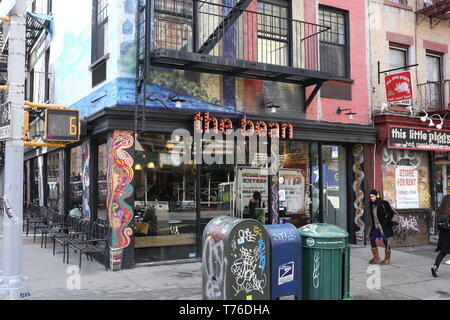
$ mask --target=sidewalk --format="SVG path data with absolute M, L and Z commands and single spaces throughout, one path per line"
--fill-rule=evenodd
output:
M 32 289 L 32 298 L 36 300 L 104 300 L 116 299 L 121 300 L 202 300 L 201 262 L 158 266 L 139 266 L 132 270 L 126 270 L 114 273 L 106 271 L 100 263 L 87 261 L 84 256 L 81 277 L 81 290 L 69 290 L 66 285 L 72 274 L 68 273 L 68 265 L 62 263 L 62 249 L 58 245 L 56 256 L 52 255 L 52 244 L 46 249 L 40 249 L 40 242 L 33 245 L 33 238 L 29 237 L 24 240 L 24 266 L 23 274 L 29 278 Z M 443 263 L 440 269 L 440 277 L 436 279 L 431 276 L 430 269 L 435 257 L 434 246 L 412 248 L 393 249 L 391 266 L 380 266 L 381 274 L 381 290 L 369 290 L 366 285 L 368 277 L 372 275 L 367 273 L 368 262 L 371 257 L 370 248 L 353 246 L 351 252 L 351 289 L 354 300 L 371 300 L 450 299 L 450 266 Z M 72 262 L 76 264 L 78 260 L 76 255 L 71 254 Z M 0 235 L 0 251 L 2 251 L 2 239 Z M 0 269 L 1 265 L 2 254 L 0 255 Z

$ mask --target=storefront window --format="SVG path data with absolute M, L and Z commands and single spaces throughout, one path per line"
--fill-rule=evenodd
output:
M 155 261 L 192 258 L 196 258 L 196 229 L 197 225 L 196 214 L 196 167 L 192 164 L 173 165 L 170 152 L 178 141 L 170 141 L 170 135 L 164 134 L 145 133 L 139 135 L 135 153 L 135 233 L 136 237 L 135 246 L 138 250 L 136 254 L 136 261 Z
M 38 158 L 34 158 L 32 161 L 32 169 L 31 196 L 31 201 L 35 204 L 39 204 L 39 163 Z
M 100 220 L 105 221 L 107 220 L 107 191 L 108 193 L 107 186 L 107 163 L 108 159 L 107 154 L 107 144 L 103 144 L 98 146 L 98 214 L 97 218 Z
M 385 200 L 389 201 L 394 208 L 399 209 L 415 209 L 430 208 L 431 202 L 430 188 L 429 153 L 425 151 L 405 150 L 388 149 L 384 148 L 382 154 L 383 187 Z
M 338 146 L 324 145 L 322 148 L 322 167 L 323 199 L 323 211 L 324 215 L 323 219 L 324 223 L 336 225 L 347 231 L 347 186 L 346 181 L 347 177 L 346 172 L 346 151 L 344 147 Z
M 59 211 L 59 206 L 61 197 L 60 174 L 60 152 L 55 152 L 47 155 L 47 174 L 48 194 L 48 198 L 47 203 L 48 207 L 56 211 Z
M 71 215 L 76 215 L 81 217 L 82 215 L 81 211 L 83 190 L 82 181 L 82 151 L 81 147 L 76 147 L 71 150 L 71 158 L 70 173 L 71 171 L 70 180 L 70 185 L 69 198 L 70 204 L 69 206 Z
M 310 210 L 309 206 L 310 200 L 309 190 L 310 178 L 310 167 L 309 158 L 310 148 L 309 144 L 298 141 L 280 141 L 280 196 L 280 216 L 283 217 L 283 211 L 286 211 L 286 222 L 294 223 L 297 227 L 301 227 L 309 223 L 310 219 Z

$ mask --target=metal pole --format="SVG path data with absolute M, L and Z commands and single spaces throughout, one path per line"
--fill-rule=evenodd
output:
M 5 204 L 9 207 L 16 218 L 12 219 L 4 213 L 3 234 L 3 273 L 0 282 L 0 298 L 8 300 L 23 300 L 31 298 L 31 290 L 27 278 L 22 275 L 22 243 L 23 207 L 23 174 L 24 152 L 23 132 L 24 116 L 23 108 L 24 104 L 25 51 L 26 23 L 26 0 L 17 0 L 15 6 L 11 11 L 11 17 L 9 43 L 8 72 L 8 99 L 11 103 L 10 141 L 6 141 L 5 164 Z

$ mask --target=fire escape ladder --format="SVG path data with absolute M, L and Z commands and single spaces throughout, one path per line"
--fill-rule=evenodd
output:
M 197 51 L 199 53 L 207 54 L 212 51 L 217 44 L 223 37 L 225 34 L 234 24 L 245 11 L 252 2 L 254 0 L 239 0 L 236 5 L 232 8 L 228 14 L 223 20 L 211 34 L 203 44 Z
M 146 32 L 148 25 L 148 11 L 147 13 L 148 6 L 145 4 L 138 4 L 136 23 L 136 81 L 135 104 L 135 134 L 145 131 L 145 121 L 146 123 L 145 114 L 146 104 L 147 88 L 146 88 L 148 72 L 148 56 L 147 52 L 148 38 L 148 32 Z M 141 27 L 145 24 L 145 28 Z M 141 120 L 140 126 L 139 124 L 139 120 Z

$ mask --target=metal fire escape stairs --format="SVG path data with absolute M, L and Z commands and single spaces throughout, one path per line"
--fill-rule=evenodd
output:
M 159 52 L 149 52 L 157 48 L 153 48 L 152 37 L 150 30 L 153 26 L 154 9 L 149 4 L 150 0 L 138 0 L 138 5 L 136 19 L 136 42 L 137 46 L 136 55 L 136 89 L 135 112 L 135 134 L 147 131 L 146 124 L 146 106 L 149 99 L 146 85 L 150 75 L 150 65 L 169 68 L 178 66 L 158 62 L 158 57 L 162 56 L 163 60 L 168 60 L 164 56 L 164 50 L 155 50 Z M 222 39 L 227 32 L 231 29 L 248 7 L 255 0 L 238 0 L 235 6 L 231 8 L 227 15 L 223 19 L 205 41 L 197 50 L 194 49 L 194 55 L 206 55 L 210 53 Z M 305 111 L 318 93 L 324 83 L 332 78 L 331 75 L 323 76 L 323 73 L 313 71 L 313 79 L 301 82 L 304 86 L 310 86 L 315 85 L 315 87 L 307 98 L 305 105 Z M 185 65 L 193 66 L 197 63 L 194 58 Z M 289 82 L 286 75 L 281 75 L 276 79 L 282 79 L 286 82 Z M 297 78 L 302 78 L 303 74 L 299 75 L 290 75 L 293 79 Z M 330 28 L 324 26 L 317 34 L 325 31 Z M 196 1 L 193 0 L 195 14 Z M 303 41 L 310 37 L 315 35 L 311 35 L 301 40 Z M 293 80 L 292 83 L 299 83 L 298 80 Z M 207 71 L 202 71 L 199 67 L 198 72 L 209 72 Z M 176 54 L 180 54 L 187 53 L 180 51 Z M 266 78 L 260 78 L 263 80 L 270 80 Z M 239 76 L 248 77 L 244 74 Z

